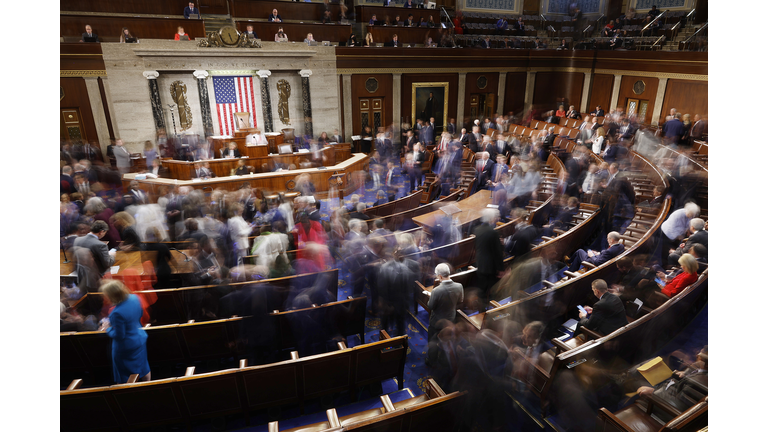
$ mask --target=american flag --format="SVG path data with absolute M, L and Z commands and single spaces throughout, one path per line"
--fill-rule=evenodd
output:
M 237 112 L 249 112 L 251 117 L 251 126 L 256 128 L 256 108 L 254 94 L 254 82 L 252 76 L 213 76 L 214 94 L 220 131 L 220 135 L 227 136 L 232 136 L 236 128 L 236 121 L 234 115 Z

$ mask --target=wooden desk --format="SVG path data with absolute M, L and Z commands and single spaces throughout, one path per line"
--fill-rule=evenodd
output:
M 486 208 L 487 204 L 490 204 L 492 199 L 492 192 L 488 190 L 481 190 L 467 198 L 457 202 L 447 203 L 455 205 L 462 211 L 451 216 L 459 219 L 457 220 L 462 227 L 481 218 L 482 214 L 482 210 Z M 413 222 L 420 226 L 430 228 L 434 226 L 438 218 L 446 215 L 441 208 L 437 210 L 420 216 L 413 217 Z
M 217 177 L 230 177 L 233 169 L 237 169 L 238 161 L 242 159 L 246 160 L 246 165 L 254 167 L 256 173 L 272 172 L 280 164 L 287 167 L 293 164 L 298 168 L 302 163 L 311 161 L 311 153 L 295 153 L 282 155 L 274 154 L 270 155 L 266 154 L 266 146 L 249 146 L 248 148 L 259 147 L 265 154 L 261 156 L 250 156 L 246 158 L 215 159 L 204 161 L 208 163 L 213 174 Z M 323 166 L 330 167 L 351 157 L 351 145 L 347 143 L 325 146 L 321 151 L 323 155 Z M 194 178 L 195 162 L 172 160 L 162 160 L 164 166 L 169 169 L 170 178 L 180 180 L 190 180 Z M 268 164 L 266 171 L 262 167 L 264 163 Z
M 93 30 L 99 37 L 120 36 L 123 27 L 128 27 L 134 36 L 140 39 L 156 39 L 173 40 L 178 26 L 182 26 L 192 40 L 205 37 L 203 20 L 188 20 L 180 16 L 183 11 L 183 7 L 175 18 L 153 17 L 103 16 L 85 14 L 81 15 L 60 15 L 60 36 L 77 38 L 77 41 L 81 37 L 86 24 L 91 25 Z M 197 44 L 193 40 L 187 44 Z
M 155 265 L 157 257 L 157 251 L 134 251 L 128 252 L 118 251 L 116 253 L 114 266 L 120 267 L 117 273 L 111 276 L 116 279 L 121 279 L 125 270 L 130 268 L 134 270 L 140 275 L 144 274 L 143 265 L 143 261 L 150 261 Z M 185 257 L 177 252 L 171 250 L 171 261 L 169 261 L 169 265 L 173 274 L 181 274 L 192 273 L 195 267 L 191 261 L 185 262 Z M 60 251 L 60 276 L 68 276 L 76 271 L 76 261 L 74 257 L 74 253 L 70 250 L 67 255 L 70 262 L 66 264 L 63 263 L 64 259 L 64 254 Z M 184 250 L 187 256 L 191 256 L 192 251 L 188 250 Z
M 418 23 L 422 16 L 426 22 L 431 15 L 435 23 L 439 26 L 440 20 L 440 9 L 434 9 L 403 8 L 402 4 L 394 5 L 388 7 L 380 6 L 355 6 L 357 21 L 367 24 L 371 20 L 372 15 L 376 15 L 378 20 L 384 21 L 388 16 L 390 21 L 395 19 L 399 14 L 400 21 L 405 22 L 409 14 L 413 14 L 414 22 Z
M 301 174 L 309 174 L 311 183 L 315 186 L 317 192 L 327 192 L 329 188 L 329 179 L 335 174 L 341 174 L 343 179 L 341 190 L 351 189 L 355 187 L 352 181 L 354 172 L 368 172 L 369 160 L 368 155 L 356 153 L 346 160 L 322 169 L 312 168 L 263 173 L 241 176 L 231 176 L 200 180 L 148 179 L 138 181 L 141 189 L 148 193 L 152 202 L 156 202 L 157 197 L 161 195 L 161 190 L 178 186 L 188 186 L 194 189 L 213 189 L 220 188 L 230 191 L 238 190 L 244 183 L 248 183 L 251 187 L 274 192 L 292 191 L 295 185 L 296 179 Z M 128 187 L 136 174 L 130 173 L 124 175 L 122 179 L 124 189 Z M 335 151 L 333 148 L 325 151 Z
M 247 20 L 237 22 L 238 31 L 245 32 L 247 25 L 252 25 L 256 34 L 265 42 L 273 42 L 279 27 L 283 27 L 285 34 L 288 36 L 289 42 L 304 43 L 307 33 L 312 33 L 315 41 L 320 45 L 322 41 L 336 42 L 345 45 L 352 31 L 352 26 L 349 24 L 323 24 L 318 22 L 322 19 L 317 19 L 315 23 L 281 23 L 263 22 Z M 337 14 L 334 18 L 338 18 Z

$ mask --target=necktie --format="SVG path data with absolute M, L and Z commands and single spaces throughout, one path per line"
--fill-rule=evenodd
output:
M 391 186 L 391 183 L 392 171 L 390 170 L 387 175 L 387 186 Z

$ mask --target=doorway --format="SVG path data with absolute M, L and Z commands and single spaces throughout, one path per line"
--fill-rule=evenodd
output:
M 375 135 L 379 128 L 388 124 L 385 119 L 384 106 L 384 99 L 379 97 L 380 98 L 359 98 L 359 116 L 358 121 L 360 126 L 360 130 L 363 131 L 366 126 L 370 126 L 374 135 Z
M 61 128 L 60 135 L 62 140 L 69 141 L 87 141 L 87 138 L 81 116 L 78 108 L 60 108 L 61 116 Z
M 497 96 L 495 93 L 472 93 L 470 96 L 470 119 L 477 119 L 481 117 L 492 117 L 496 110 Z

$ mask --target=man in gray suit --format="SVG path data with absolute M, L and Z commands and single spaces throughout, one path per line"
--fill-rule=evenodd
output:
M 117 139 L 115 143 L 116 145 L 113 151 L 116 161 L 116 165 L 121 176 L 125 174 L 130 172 L 131 165 L 130 152 L 125 148 L 122 139 Z
M 441 283 L 432 290 L 428 304 L 430 315 L 428 333 L 428 343 L 431 342 L 441 329 L 438 325 L 438 321 L 445 320 L 453 322 L 455 319 L 457 304 L 463 301 L 463 286 L 451 280 L 449 276 L 450 272 L 449 265 L 442 263 L 436 266 L 435 270 L 436 276 Z M 434 364 L 437 353 L 435 344 L 429 344 L 427 359 L 427 364 Z
M 115 262 L 115 251 L 108 251 L 107 245 L 100 240 L 108 232 L 109 228 L 106 222 L 98 220 L 91 225 L 91 232 L 83 236 L 76 239 L 73 246 L 77 265 L 77 282 L 80 289 L 81 293 L 90 292 L 98 292 L 101 278 L 104 274 Z M 88 304 L 89 312 L 97 315 L 101 308 L 101 298 L 93 295 Z

